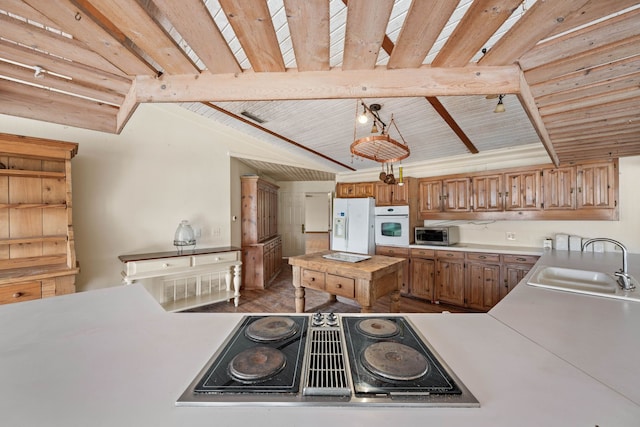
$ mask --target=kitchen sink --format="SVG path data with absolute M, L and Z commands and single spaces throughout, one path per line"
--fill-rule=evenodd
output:
M 640 290 L 624 291 L 619 285 L 614 275 L 601 272 L 541 265 L 537 267 L 533 272 L 527 283 L 528 285 L 552 289 L 569 292 L 612 298 L 640 301 Z

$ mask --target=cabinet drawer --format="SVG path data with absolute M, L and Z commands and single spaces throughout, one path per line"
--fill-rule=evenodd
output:
M 332 294 L 341 296 L 349 298 L 355 298 L 355 279 L 329 274 L 327 274 L 326 281 L 326 291 Z
M 467 260 L 474 261 L 484 262 L 499 263 L 500 261 L 500 254 L 484 253 L 480 253 L 470 252 L 466 254 Z
M 325 273 L 311 270 L 302 270 L 302 286 L 321 290 L 325 290 Z
M 508 255 L 504 254 L 506 255 L 502 255 L 503 264 L 504 263 L 527 264 L 535 264 L 538 260 L 540 256 L 528 255 Z
M 127 263 L 127 275 L 131 275 L 155 271 L 159 271 L 182 267 L 191 267 L 191 261 L 190 257 L 177 257 L 175 258 L 165 258 L 143 261 L 136 261 Z
M 219 253 L 202 255 L 198 255 L 193 257 L 193 265 L 197 266 L 227 262 L 238 261 L 240 256 L 238 252 L 223 252 Z
M 394 247 L 382 246 L 376 246 L 376 254 L 385 256 L 400 257 L 409 257 L 409 248 Z
M 41 284 L 39 281 L 35 281 L 0 287 L 0 304 L 6 304 L 37 299 L 41 299 Z
M 456 259 L 463 260 L 465 256 L 465 252 L 453 251 L 447 251 L 437 250 L 436 253 L 436 257 L 441 258 L 452 259 Z
M 433 258 L 435 255 L 435 250 L 431 249 L 420 249 L 412 248 L 410 253 L 412 258 L 413 257 L 418 258 L 422 257 L 429 258 Z

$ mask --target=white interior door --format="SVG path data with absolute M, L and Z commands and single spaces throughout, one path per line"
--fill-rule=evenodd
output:
M 279 231 L 282 237 L 283 257 L 287 257 L 301 255 L 305 253 L 305 241 L 303 232 L 305 192 L 286 192 L 280 191 L 279 194 L 280 201 L 279 206 L 279 221 L 278 225 Z
M 304 223 L 306 232 L 328 232 L 331 227 L 330 222 L 330 218 L 331 202 L 330 193 L 326 192 L 305 193 L 305 218 Z

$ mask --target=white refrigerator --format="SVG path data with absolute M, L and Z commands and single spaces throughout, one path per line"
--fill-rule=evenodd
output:
M 331 250 L 373 255 L 375 253 L 374 226 L 374 214 L 375 200 L 372 198 L 334 198 L 333 223 L 331 245 Z

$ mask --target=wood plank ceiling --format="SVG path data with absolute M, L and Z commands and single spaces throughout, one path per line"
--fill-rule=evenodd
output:
M 258 139 L 316 159 L 332 172 L 368 168 L 376 163 L 352 158 L 348 148 L 355 134 L 354 120 L 360 101 L 382 104 L 381 115 L 388 121 L 391 113 L 411 149 L 411 162 L 536 143 L 544 145 L 552 161 L 559 165 L 578 161 L 640 155 L 640 1 L 620 0 L 375 0 L 0 0 L 0 113 L 118 134 L 141 103 L 171 102 L 238 129 Z M 503 93 L 507 113 L 494 114 L 495 96 Z M 266 121 L 256 124 L 256 116 Z

